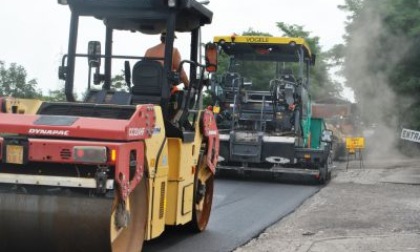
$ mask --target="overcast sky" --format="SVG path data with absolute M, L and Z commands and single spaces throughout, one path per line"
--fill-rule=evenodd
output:
M 57 89 L 60 82 L 57 76 L 57 70 L 62 56 L 67 50 L 67 44 L 70 12 L 68 7 L 57 4 L 57 0 L 0 0 L 0 29 L 1 33 L 0 46 L 0 59 L 8 64 L 15 63 L 23 66 L 28 71 L 28 79 L 37 79 L 40 87 L 44 91 Z M 251 28 L 256 31 L 267 32 L 275 36 L 281 36 L 280 30 L 276 27 L 276 22 L 283 22 L 290 24 L 302 25 L 314 35 L 319 36 L 321 45 L 326 50 L 343 41 L 345 14 L 336 7 L 344 2 L 344 0 L 260 0 L 256 1 L 246 0 L 212 0 L 207 7 L 214 12 L 213 23 L 202 30 L 203 42 L 211 41 L 212 37 L 216 35 L 229 35 L 235 33 L 239 34 Z M 115 41 L 119 40 L 124 42 L 114 44 L 118 48 L 113 52 L 131 54 L 136 50 L 141 56 L 148 46 L 158 43 L 158 37 L 144 41 L 137 33 L 128 37 L 122 34 L 115 34 Z M 83 36 L 78 45 L 78 52 L 85 53 L 87 48 L 87 40 L 102 40 L 104 30 L 99 22 L 84 19 L 79 23 L 83 25 L 79 31 Z M 175 44 L 181 51 L 183 55 L 188 54 L 188 47 L 184 45 L 181 33 Z M 85 62 L 82 68 L 87 68 Z

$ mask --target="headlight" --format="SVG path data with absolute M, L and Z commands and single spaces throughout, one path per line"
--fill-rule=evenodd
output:
M 176 0 L 168 0 L 168 7 L 173 7 L 171 8 L 176 7 Z

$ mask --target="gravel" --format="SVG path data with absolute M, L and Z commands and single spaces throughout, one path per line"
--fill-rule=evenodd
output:
M 388 251 L 420 251 L 420 159 L 404 159 L 394 157 L 394 159 L 385 159 L 367 160 L 362 163 L 358 160 L 338 163 L 331 182 L 303 204 L 294 212 L 266 230 L 257 237 L 234 252 L 276 251 L 305 252 L 367 251 L 371 252 Z

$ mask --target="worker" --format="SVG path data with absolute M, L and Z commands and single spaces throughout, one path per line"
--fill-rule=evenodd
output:
M 155 46 L 150 48 L 146 51 L 145 56 L 146 57 L 164 58 L 165 49 L 166 33 L 162 33 L 160 37 L 161 43 Z M 173 49 L 172 60 L 172 71 L 177 71 L 180 65 L 181 61 L 181 57 L 180 53 L 178 49 L 174 47 Z M 188 77 L 184 69 L 182 68 L 181 67 L 180 78 L 181 82 L 184 84 L 184 88 L 187 89 L 189 85 L 189 82 Z M 176 86 L 172 89 L 171 93 L 178 91 L 177 90 Z M 162 64 L 163 66 L 163 61 L 160 61 Z

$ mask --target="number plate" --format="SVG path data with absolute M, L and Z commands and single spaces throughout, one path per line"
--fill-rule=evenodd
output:
M 18 164 L 23 164 L 23 156 L 24 150 L 23 146 L 17 145 L 7 145 L 6 148 L 6 161 L 7 163 Z

